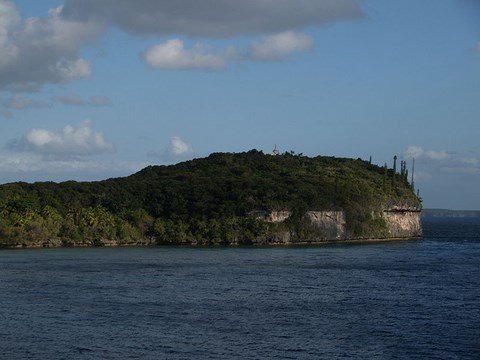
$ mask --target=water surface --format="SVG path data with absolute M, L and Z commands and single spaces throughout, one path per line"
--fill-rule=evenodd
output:
M 1 250 L 0 257 L 0 359 L 11 359 L 321 359 L 344 358 L 387 359 L 479 359 L 480 352 L 480 219 L 434 219 L 424 221 L 424 240 L 306 247 L 239 247 L 185 248 L 177 247 Z

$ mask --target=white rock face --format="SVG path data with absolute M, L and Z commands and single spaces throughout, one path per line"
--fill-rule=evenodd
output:
M 372 216 L 381 217 L 385 220 L 387 227 L 387 234 L 381 236 L 377 239 L 413 238 L 421 236 L 422 232 L 421 221 L 421 209 L 396 206 L 384 210 L 379 212 L 372 213 Z M 325 210 L 321 211 L 308 211 L 306 214 L 312 225 L 315 230 L 315 234 L 310 242 L 316 242 L 340 240 L 369 239 L 375 237 L 357 237 L 353 236 L 347 232 L 345 215 L 344 211 L 338 210 Z M 273 223 L 281 223 L 291 216 L 293 212 L 284 210 L 280 211 L 252 211 L 249 215 L 257 219 Z M 292 241 L 289 233 L 278 234 L 275 243 L 288 243 Z
M 325 235 L 325 240 L 345 239 L 346 235 L 346 226 L 345 215 L 343 211 L 308 211 L 307 214 L 308 217 L 317 230 L 321 233 Z
M 272 223 L 279 223 L 284 221 L 290 217 L 292 213 L 291 211 L 269 211 L 271 212 L 257 210 L 259 211 L 254 211 L 249 214 L 251 216 L 258 220 L 261 220 L 266 221 Z
M 396 208 L 385 210 L 379 214 L 386 222 L 388 230 L 388 234 L 387 238 L 411 238 L 421 236 L 422 232 L 421 221 L 421 212 L 416 209 L 406 209 Z M 310 211 L 306 213 L 313 225 L 319 230 L 321 234 L 324 234 L 327 240 L 344 239 L 348 239 L 349 235 L 347 234 L 345 216 L 344 211 Z
M 393 238 L 412 237 L 416 237 L 422 235 L 421 218 L 421 211 L 400 211 L 396 209 L 392 211 L 388 210 L 383 212 L 383 216 L 387 223 L 389 230 L 389 235 Z

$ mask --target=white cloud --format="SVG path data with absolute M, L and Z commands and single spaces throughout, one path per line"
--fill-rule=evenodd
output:
M 87 102 L 83 100 L 80 96 L 72 94 L 68 94 L 70 95 L 66 95 L 54 97 L 54 99 L 65 105 L 79 106 L 83 106 L 87 105 Z
M 270 61 L 275 60 L 280 60 L 288 56 L 293 53 L 297 52 L 310 50 L 314 44 L 314 39 L 311 37 L 303 33 L 299 33 L 291 31 L 287 31 L 282 33 L 265 37 L 262 42 L 256 42 L 251 45 L 248 52 L 250 58 L 254 60 Z
M 413 158 L 421 160 L 416 172 L 415 178 L 418 178 L 422 168 L 424 172 L 427 168 L 431 172 L 438 172 L 454 174 L 475 174 L 480 173 L 480 158 L 476 157 L 466 156 L 448 152 L 444 150 L 426 150 L 417 145 L 412 145 L 407 148 L 404 154 L 406 158 Z M 421 178 L 421 180 L 429 180 L 426 178 Z
M 448 152 L 444 150 L 424 150 L 421 146 L 415 145 L 410 145 L 406 150 L 404 154 L 406 158 L 427 158 L 427 159 L 440 161 L 441 160 L 446 160 L 450 157 L 449 156 Z
M 176 157 L 183 157 L 192 153 L 193 151 L 190 145 L 177 136 L 173 136 L 170 141 L 170 146 L 168 152 L 172 155 Z
M 464 164 L 476 167 L 480 165 L 480 160 L 479 158 L 471 157 L 466 157 L 461 159 L 461 162 Z
M 405 152 L 405 157 L 408 158 L 418 158 L 423 155 L 424 151 L 422 147 L 416 145 L 412 145 L 408 147 Z
M 14 4 L 8 1 L 0 1 L 0 52 L 3 56 L 0 56 L 0 67 L 4 66 L 9 59 L 14 59 L 18 57 L 18 48 L 10 41 L 9 34 L 13 28 L 15 28 L 20 22 L 20 16 L 19 12 L 15 8 Z
M 80 96 L 73 94 L 66 95 L 54 97 L 54 99 L 65 105 L 76 106 L 111 106 L 112 104 L 111 99 L 105 96 L 92 96 L 88 99 L 83 100 Z
M 88 104 L 94 106 L 100 106 L 98 107 L 105 106 L 111 106 L 112 104 L 112 100 L 109 98 L 105 96 L 93 96 L 89 98 Z
M 59 76 L 61 82 L 68 82 L 80 79 L 89 77 L 91 74 L 91 70 L 89 62 L 81 58 L 73 60 L 63 59 L 58 60 L 54 66 L 50 66 L 49 69 L 51 73 Z
M 28 90 L 36 89 L 47 83 L 64 83 L 79 79 L 85 78 L 91 75 L 90 63 L 79 55 L 79 49 L 88 42 L 97 38 L 103 31 L 101 24 L 89 21 L 67 20 L 61 16 L 62 7 L 51 9 L 46 18 L 38 18 L 32 17 L 21 21 L 19 13 L 12 1 L 2 0 L 0 6 L 0 88 Z
M 15 6 L 11 1 L 0 1 L 0 27 L 3 31 L 0 34 L 0 44 L 4 44 L 8 41 L 7 32 L 8 29 L 16 25 L 20 22 L 20 15 Z
M 168 162 L 174 162 L 188 159 L 194 153 L 192 147 L 186 142 L 178 136 L 174 136 L 170 138 L 169 143 L 163 152 L 149 151 L 147 155 L 151 157 L 158 158 L 163 161 Z
M 188 70 L 195 69 L 220 70 L 224 68 L 228 60 L 232 60 L 243 61 L 247 60 L 260 61 L 276 61 L 284 59 L 296 52 L 311 50 L 314 44 L 313 38 L 306 34 L 291 31 L 287 31 L 279 34 L 267 36 L 260 42 L 253 42 L 246 51 L 241 51 L 232 46 L 220 52 L 214 53 L 208 52 L 204 45 L 197 43 L 191 48 L 186 48 L 184 42 L 180 39 L 171 39 L 164 43 L 152 46 L 140 56 L 150 68 L 173 70 Z
M 38 181 L 53 181 L 78 180 L 85 181 L 100 180 L 116 176 L 126 176 L 138 171 L 148 165 L 147 163 L 123 162 L 86 158 L 73 158 L 65 159 L 46 157 L 40 154 L 30 152 L 0 151 L 0 182 L 25 181 L 29 182 Z
M 113 150 L 113 145 L 107 142 L 104 138 L 103 133 L 93 131 L 89 120 L 85 120 L 76 125 L 68 125 L 64 127 L 62 131 L 53 131 L 45 129 L 31 129 L 23 136 L 21 140 L 14 143 L 10 148 L 19 150 L 22 149 L 36 153 L 51 156 L 56 156 L 65 157 L 91 155 Z
M 196 44 L 193 48 L 189 49 L 185 48 L 183 41 L 179 39 L 172 39 L 164 43 L 150 47 L 142 56 L 144 60 L 150 67 L 160 69 L 200 69 L 217 70 L 222 69 L 225 65 L 225 55 L 219 54 L 209 54 L 201 44 Z
M 425 156 L 430 159 L 433 160 L 445 160 L 449 157 L 448 153 L 444 150 L 437 151 L 433 150 L 428 150 L 426 151 L 425 152 Z
M 26 98 L 22 96 L 15 96 L 8 99 L 1 101 L 1 106 L 2 104 L 5 108 L 18 110 L 22 109 L 35 108 L 41 108 L 50 107 L 50 103 L 42 101 L 38 101 L 31 99 Z
M 249 35 L 282 33 L 279 35 L 272 35 L 253 45 L 241 55 L 231 48 L 219 53 L 213 53 L 200 44 L 188 48 L 177 38 L 150 48 L 141 56 L 150 67 L 164 69 L 201 69 L 218 70 L 224 68 L 226 60 L 231 59 L 233 55 L 259 60 L 279 60 L 297 51 L 305 51 L 313 46 L 313 40 L 306 35 L 293 32 L 290 30 L 322 25 L 333 21 L 356 19 L 364 16 L 357 0 L 246 0 L 238 1 L 210 0 L 206 2 L 195 0 L 172 1 L 168 0 L 65 0 L 64 5 L 51 9 L 45 17 L 32 17 L 22 20 L 13 0 L 0 0 L 0 89 L 27 91 L 37 90 L 46 84 L 61 84 L 89 77 L 93 73 L 89 61 L 81 56 L 80 49 L 88 43 L 99 38 L 109 26 L 116 27 L 132 34 L 171 36 L 217 37 L 222 38 Z

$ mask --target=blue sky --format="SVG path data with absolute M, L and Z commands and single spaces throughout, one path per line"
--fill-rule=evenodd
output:
M 368 159 L 379 165 L 391 164 L 394 155 L 416 165 L 415 180 L 426 207 L 480 210 L 480 0 L 208 0 L 159 1 L 140 0 L 0 0 L 0 182 L 29 181 L 95 180 L 127 175 L 153 164 L 170 164 L 220 151 L 241 152 L 255 148 L 269 153 L 275 145 L 282 151 L 293 151 L 311 156 L 322 155 Z

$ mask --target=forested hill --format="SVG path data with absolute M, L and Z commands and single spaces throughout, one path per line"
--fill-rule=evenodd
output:
M 377 166 L 365 161 L 321 156 L 313 158 L 287 153 L 275 156 L 253 150 L 245 153 L 215 153 L 206 158 L 197 159 L 170 166 L 150 166 L 131 176 L 95 182 L 65 182 L 13 183 L 0 186 L 0 243 L 4 246 L 39 244 L 54 240 L 64 245 L 84 243 L 100 244 L 107 239 L 126 244 L 146 242 L 151 243 L 216 243 L 235 238 L 237 243 L 243 243 L 265 231 L 263 222 L 248 216 L 252 211 L 288 210 L 293 213 L 290 226 L 298 226 L 307 210 L 344 210 L 346 217 L 347 227 L 352 234 L 360 235 L 372 229 L 371 213 L 386 207 L 399 206 L 420 208 L 420 201 L 415 195 L 407 181 L 408 173 L 402 161 L 400 171 Z

